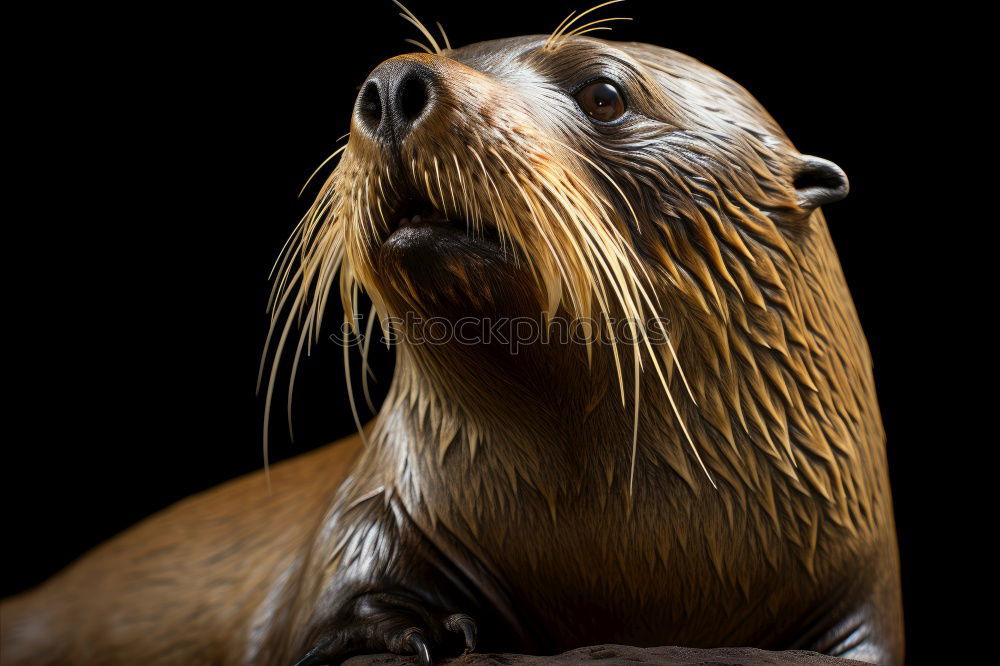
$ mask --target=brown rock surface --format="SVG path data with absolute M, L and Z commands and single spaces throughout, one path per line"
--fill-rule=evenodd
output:
M 455 666 L 532 665 L 548 666 L 600 662 L 605 665 L 620 664 L 654 664 L 658 666 L 838 666 L 864 665 L 859 661 L 832 657 L 813 652 L 799 650 L 775 652 L 753 648 L 728 648 L 706 649 L 675 647 L 642 648 L 617 645 L 601 645 L 575 649 L 555 656 L 538 656 L 511 654 L 472 654 L 456 658 L 438 660 L 436 664 Z M 345 662 L 345 666 L 409 666 L 416 663 L 415 658 L 384 654 L 355 657 Z

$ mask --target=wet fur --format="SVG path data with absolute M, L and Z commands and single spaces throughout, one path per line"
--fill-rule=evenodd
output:
M 393 385 L 364 446 L 347 442 L 275 470 L 271 500 L 252 478 L 187 501 L 102 547 L 37 591 L 4 605 L 4 663 L 291 663 L 317 645 L 336 643 L 338 628 L 355 621 L 350 601 L 387 587 L 402 587 L 427 606 L 475 616 L 485 649 L 552 652 L 588 644 L 801 647 L 893 664 L 903 660 L 897 557 L 882 433 L 867 348 L 814 192 L 798 179 L 813 159 L 799 154 L 766 112 L 738 85 L 688 57 L 662 48 L 576 37 L 548 50 L 543 36 L 484 43 L 420 59 L 442 82 L 436 113 L 395 159 L 387 156 L 355 126 L 340 163 L 303 226 L 278 284 L 276 311 L 308 315 L 303 346 L 317 329 L 337 274 L 348 313 L 358 286 L 369 292 L 382 317 L 411 310 L 430 316 L 551 314 L 667 317 L 674 353 L 660 344 L 633 363 L 633 349 L 545 346 L 513 356 L 496 346 L 400 346 Z M 387 217 L 395 188 L 409 189 L 470 220 L 472 235 L 390 239 Z M 570 252 L 574 229 L 556 229 L 544 206 L 567 207 L 537 179 L 571 173 L 580 219 L 601 227 L 601 252 L 632 274 L 621 281 Z M 618 126 L 594 126 L 566 92 L 598 75 L 611 76 L 624 85 L 631 116 Z M 462 174 L 465 204 L 448 192 Z M 512 147 L 481 162 L 491 145 Z M 278 318 L 275 338 L 292 339 Z

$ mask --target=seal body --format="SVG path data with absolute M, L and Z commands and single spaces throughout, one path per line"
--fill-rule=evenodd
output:
M 251 500 L 249 479 L 183 503 L 102 547 L 46 586 L 4 606 L 4 663 L 120 663 L 321 664 L 368 652 L 416 653 L 422 660 L 470 649 L 546 654 L 598 643 L 808 649 L 884 664 L 902 663 L 902 630 L 896 546 L 881 427 L 867 347 L 819 206 L 845 196 L 848 182 L 836 165 L 798 152 L 768 114 L 741 87 L 691 58 L 659 47 L 577 37 L 522 37 L 390 59 L 361 88 L 348 147 L 300 231 L 276 300 L 315 329 L 337 273 L 347 312 L 359 287 L 369 292 L 382 325 L 397 332 L 397 368 L 388 398 L 361 445 L 358 437 L 275 470 L 275 496 Z M 486 321 L 531 322 L 531 337 L 465 335 L 459 324 Z M 425 325 L 434 319 L 454 327 L 431 345 Z M 584 340 L 550 335 L 557 321 L 584 332 Z M 47 653 L 36 645 L 63 636 Z

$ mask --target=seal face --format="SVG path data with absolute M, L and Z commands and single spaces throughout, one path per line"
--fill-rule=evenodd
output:
M 847 177 L 830 161 L 800 154 L 765 110 L 739 85 L 685 55 L 646 44 L 614 43 L 577 35 L 558 39 L 529 36 L 389 59 L 373 71 L 357 99 L 348 146 L 302 227 L 299 256 L 284 280 L 300 310 L 313 294 L 305 333 L 315 329 L 337 269 L 346 313 L 355 312 L 358 288 L 368 292 L 381 319 L 412 314 L 454 322 L 475 316 L 566 318 L 607 334 L 607 344 L 528 344 L 514 350 L 482 339 L 472 344 L 399 344 L 396 375 L 357 470 L 341 490 L 327 538 L 317 540 L 313 553 L 339 563 L 305 585 L 323 592 L 300 603 L 314 612 L 293 643 L 317 663 L 356 650 L 429 653 L 448 649 L 448 629 L 496 650 L 554 652 L 597 642 L 654 645 L 800 647 L 887 663 L 901 661 L 898 569 L 881 429 L 867 349 L 819 207 L 847 195 Z M 445 625 L 458 612 L 471 623 Z M 651 320 L 667 323 L 658 339 Z M 391 546 L 371 551 L 371 539 Z
M 342 285 L 361 284 L 380 303 L 410 289 L 393 287 L 408 271 L 395 269 L 407 258 L 438 266 L 440 279 L 452 274 L 457 290 L 469 275 L 456 266 L 476 267 L 483 258 L 517 263 L 540 292 L 542 310 L 551 313 L 561 305 L 580 316 L 589 316 L 594 298 L 606 312 L 620 306 L 636 317 L 659 285 L 641 270 L 668 271 L 678 291 L 719 291 L 714 283 L 735 283 L 725 256 L 728 250 L 753 259 L 747 241 L 774 242 L 760 234 L 789 232 L 806 219 L 813 208 L 846 195 L 846 178 L 832 163 L 798 155 L 771 119 L 741 88 L 679 54 L 643 45 L 615 45 L 588 38 L 570 39 L 552 50 L 543 36 L 487 42 L 447 52 L 447 57 L 415 54 L 391 59 L 374 70 L 358 97 L 348 149 L 309 221 L 322 229 L 306 247 L 306 265 L 342 265 Z M 712 228 L 694 229 L 700 237 L 691 239 L 683 225 L 710 225 L 720 216 L 729 236 L 721 242 Z M 602 289 L 636 290 L 635 302 Z M 753 214 L 768 217 L 763 229 L 753 221 Z M 324 289 L 319 281 L 304 286 Z

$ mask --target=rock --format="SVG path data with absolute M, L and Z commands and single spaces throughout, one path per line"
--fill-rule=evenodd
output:
M 575 649 L 559 655 L 549 656 L 537 656 L 513 654 L 470 654 L 462 657 L 437 660 L 436 664 L 455 666 L 532 665 L 546 666 L 579 664 L 593 662 L 602 662 L 602 666 L 634 664 L 653 664 L 659 666 L 839 666 L 864 665 L 864 662 L 827 656 L 814 652 L 801 650 L 781 651 L 770 651 L 753 648 L 727 648 L 705 649 L 677 647 L 642 648 L 618 645 L 601 645 Z M 416 663 L 415 658 L 395 655 L 382 654 L 355 657 L 345 662 L 345 666 L 409 666 Z

